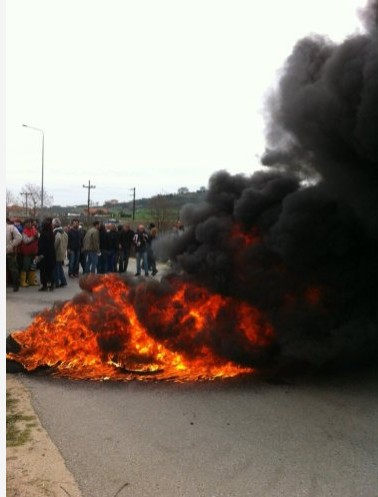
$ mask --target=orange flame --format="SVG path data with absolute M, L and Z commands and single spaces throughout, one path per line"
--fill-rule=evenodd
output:
M 305 298 L 308 303 L 313 306 L 314 306 L 318 305 L 321 301 L 322 294 L 322 290 L 318 287 L 310 287 L 305 290 Z
M 246 248 L 257 243 L 261 241 L 261 238 L 256 227 L 252 228 L 249 232 L 244 231 L 238 223 L 234 223 L 230 232 L 230 236 L 231 240 L 239 242 L 240 248 Z
M 229 348 L 235 349 L 235 357 L 242 353 L 247 355 L 270 344 L 274 337 L 272 328 L 257 309 L 228 297 L 210 293 L 205 288 L 193 283 L 183 282 L 176 278 L 162 282 L 139 283 L 134 289 L 124 280 L 114 275 L 90 276 L 85 279 L 90 291 L 83 291 L 73 299 L 38 315 L 27 329 L 12 333 L 12 337 L 20 346 L 19 353 L 7 353 L 7 358 L 21 363 L 30 372 L 41 366 L 51 366 L 54 374 L 75 379 L 112 380 L 120 381 L 156 379 L 187 381 L 232 377 L 255 371 L 241 362 L 230 360 Z

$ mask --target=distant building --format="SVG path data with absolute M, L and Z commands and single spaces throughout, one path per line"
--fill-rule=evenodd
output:
M 29 208 L 26 212 L 26 207 L 22 206 L 14 205 L 8 205 L 6 208 L 6 216 L 12 219 L 18 219 L 22 221 L 28 217 L 33 215 L 33 209 Z
M 92 216 L 100 216 L 98 217 L 104 216 L 108 216 L 109 214 L 109 209 L 104 208 L 100 207 L 93 207 L 89 209 L 89 215 Z M 83 215 L 88 215 L 88 209 L 86 209 L 83 211 Z
M 117 205 L 119 204 L 117 203 L 119 203 L 117 199 L 111 199 L 113 200 L 108 200 L 104 202 L 104 206 L 112 206 L 110 207 Z

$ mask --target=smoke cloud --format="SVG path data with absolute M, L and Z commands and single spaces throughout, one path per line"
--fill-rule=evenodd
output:
M 206 285 L 211 290 L 239 299 L 259 308 L 273 325 L 276 335 L 276 346 L 265 360 L 272 362 L 299 361 L 318 366 L 359 365 L 373 361 L 377 348 L 377 275 L 378 204 L 378 72 L 377 1 L 369 3 L 362 15 L 367 32 L 347 39 L 340 46 L 321 36 L 308 37 L 299 41 L 286 61 L 278 87 L 267 102 L 267 147 L 263 162 L 266 168 L 248 177 L 219 171 L 210 178 L 205 201 L 199 205 L 186 205 L 181 211 L 181 220 L 186 228 L 181 236 L 162 239 L 156 247 L 159 255 L 171 260 L 173 271 Z M 244 361 L 253 364 L 255 359 L 252 355 Z

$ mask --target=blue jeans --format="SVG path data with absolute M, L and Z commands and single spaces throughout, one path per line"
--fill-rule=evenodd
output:
M 67 283 L 64 272 L 64 267 L 63 269 L 64 262 L 62 261 L 57 261 L 55 264 L 54 271 L 54 275 L 55 285 L 57 288 L 61 285 L 65 286 L 68 284 Z
M 75 251 L 71 250 L 70 249 L 69 256 L 69 275 L 78 275 L 79 273 L 80 252 L 80 250 Z
M 119 265 L 119 272 L 125 272 L 127 271 L 130 253 L 130 249 L 129 248 L 125 248 L 120 254 Z
M 85 273 L 96 273 L 96 271 L 98 260 L 98 256 L 97 252 L 93 251 L 87 251 L 86 256 Z
M 107 272 L 114 272 L 115 270 L 115 258 L 116 254 L 115 250 L 110 250 L 108 251 L 107 260 Z
M 140 252 L 136 252 L 136 260 L 137 274 L 140 274 L 141 272 L 141 262 L 142 258 L 143 260 L 145 275 L 148 276 L 148 259 L 147 250 Z
M 97 271 L 98 274 L 105 274 L 107 271 L 107 256 L 105 253 L 105 251 L 102 251 L 100 256 L 98 256 Z

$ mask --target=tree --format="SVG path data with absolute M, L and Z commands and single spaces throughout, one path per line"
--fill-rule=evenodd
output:
M 16 198 L 12 191 L 11 191 L 8 189 L 6 189 L 6 205 L 8 206 L 12 205 L 16 203 Z
M 41 206 L 41 188 L 38 186 L 30 183 L 26 183 L 22 190 L 24 194 L 27 193 L 29 202 L 29 198 L 32 206 L 33 213 L 33 217 L 36 217 L 37 208 Z M 48 194 L 46 190 L 44 190 L 43 199 L 43 203 L 44 207 L 48 207 L 52 205 L 53 201 L 53 196 Z
M 168 229 L 174 221 L 175 217 L 175 211 L 173 211 L 168 200 L 167 196 L 162 194 L 158 194 L 150 199 L 149 205 L 151 218 L 154 223 L 159 231 L 164 231 Z
M 17 199 L 13 192 L 7 189 L 6 190 L 6 216 L 9 217 L 9 208 L 17 203 Z
M 180 187 L 178 190 L 178 194 L 180 195 L 184 195 L 189 193 L 189 189 L 186 187 Z

